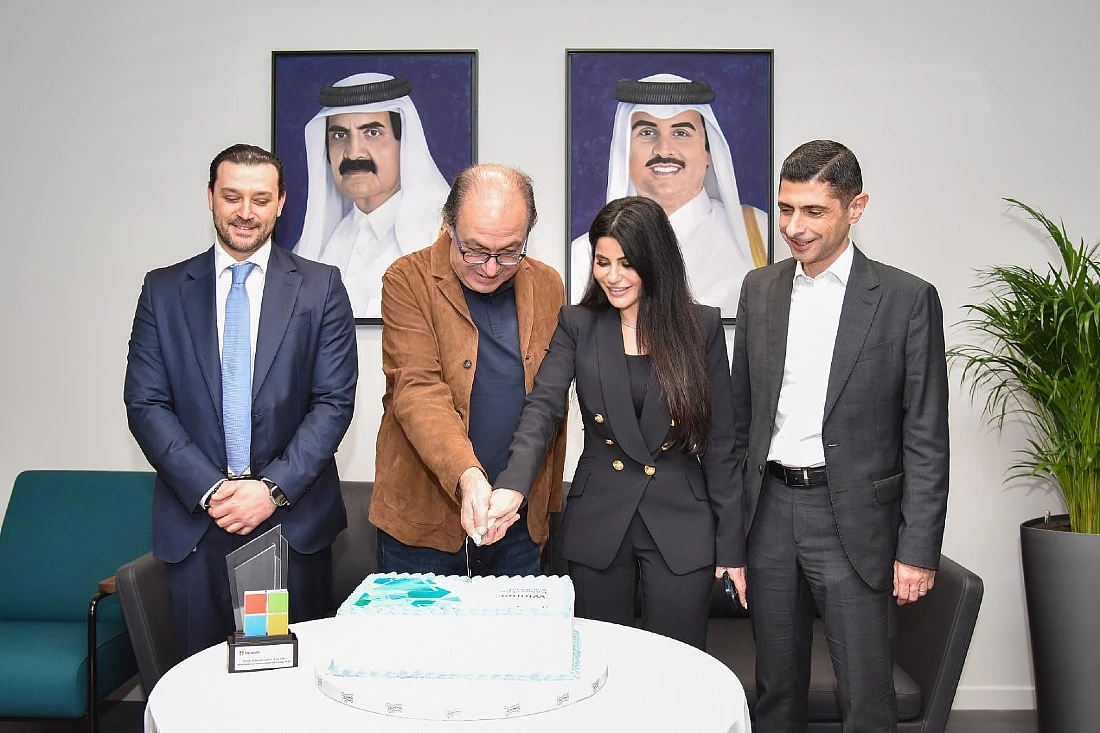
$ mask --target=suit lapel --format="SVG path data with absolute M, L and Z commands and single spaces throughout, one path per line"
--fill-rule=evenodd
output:
M 279 247 L 272 242 L 266 276 L 258 329 L 253 370 L 252 395 L 255 400 L 270 368 L 288 327 L 303 279 L 290 257 Z
M 217 333 L 217 319 L 215 305 L 215 277 L 213 259 L 213 248 L 205 256 L 197 258 L 187 272 L 187 278 L 179 287 L 184 316 L 198 363 L 220 423 L 221 419 L 221 369 Z
M 642 435 L 631 398 L 630 381 L 623 344 L 619 313 L 617 309 L 608 306 L 598 317 L 596 339 L 598 372 L 605 407 L 612 432 L 623 451 L 635 461 L 645 464 L 653 460 Z
M 524 356 L 530 353 L 530 342 L 533 329 L 534 313 L 534 300 L 536 296 L 531 278 L 527 277 L 529 264 L 525 260 L 519 265 L 520 269 L 513 278 L 518 322 L 520 356 L 523 361 L 526 375 L 528 362 Z
M 441 294 L 471 326 L 475 326 L 463 293 L 462 286 L 449 261 L 452 242 L 449 231 L 445 231 L 435 243 L 431 255 L 432 276 Z
M 791 299 L 793 287 L 793 280 L 796 262 L 791 258 L 782 267 L 778 268 L 768 287 L 766 318 L 767 358 L 767 379 L 766 383 L 769 412 L 769 417 L 774 420 L 776 413 L 782 384 L 786 354 Z
M 639 425 L 648 453 L 652 456 L 656 454 L 669 435 L 670 427 L 670 416 L 662 396 L 661 390 L 655 371 L 651 371 Z
M 881 296 L 878 287 L 878 280 L 868 259 L 852 244 L 854 250 L 852 268 L 844 297 L 830 369 L 823 419 L 827 419 L 851 373 L 872 324 Z

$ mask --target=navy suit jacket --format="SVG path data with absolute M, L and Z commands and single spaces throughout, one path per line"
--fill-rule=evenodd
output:
M 347 524 L 334 454 L 351 421 L 358 373 L 354 320 L 349 300 L 336 268 L 303 259 L 272 244 L 253 363 L 251 473 L 272 479 L 288 497 L 291 505 L 276 509 L 269 522 L 280 525 L 291 548 L 308 554 L 328 547 Z M 153 507 L 153 552 L 161 560 L 178 563 L 193 549 L 213 522 L 200 505 L 203 495 L 226 474 L 226 453 L 221 416 L 221 371 L 216 320 L 214 248 L 190 259 L 147 274 L 140 294 L 129 345 L 124 395 L 130 429 L 156 473 Z

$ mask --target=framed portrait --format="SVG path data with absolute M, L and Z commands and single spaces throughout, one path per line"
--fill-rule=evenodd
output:
M 433 244 L 441 228 L 441 209 L 456 173 L 477 160 L 477 51 L 274 51 L 272 59 L 272 149 L 285 165 L 286 203 L 274 231 L 274 242 L 305 257 L 337 266 L 350 296 L 357 324 L 381 325 L 381 276 L 397 257 Z
M 748 270 L 771 262 L 773 249 L 772 120 L 772 50 L 593 50 L 567 49 L 567 219 L 569 230 L 566 275 L 569 301 L 578 303 L 591 278 L 592 249 L 586 233 L 604 203 L 628 195 L 643 195 L 662 204 L 680 243 L 692 292 L 699 302 L 720 307 L 724 322 L 733 323 L 743 277 Z

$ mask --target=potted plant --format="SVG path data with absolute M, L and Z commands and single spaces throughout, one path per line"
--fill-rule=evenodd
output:
M 984 393 L 984 415 L 999 429 L 1008 418 L 1021 419 L 1029 429 L 1029 438 L 1012 469 L 1011 477 L 1036 477 L 1056 485 L 1069 512 L 1025 521 L 1021 526 L 1021 548 L 1040 733 L 1092 731 L 1100 724 L 1100 270 L 1096 245 L 1074 244 L 1064 229 L 1037 210 L 1014 199 L 1005 199 L 1043 227 L 1055 244 L 1061 260 L 1041 271 L 1018 266 L 995 266 L 983 271 L 980 285 L 989 295 L 983 303 L 963 305 L 969 317 L 961 323 L 976 340 L 948 350 L 949 359 L 962 365 L 962 379 L 969 382 L 972 399 Z

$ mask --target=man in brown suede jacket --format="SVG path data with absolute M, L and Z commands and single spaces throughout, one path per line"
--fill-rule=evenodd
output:
M 382 354 L 386 385 L 376 451 L 376 477 L 369 518 L 378 529 L 378 572 L 433 572 L 439 574 L 521 575 L 540 574 L 540 549 L 548 538 L 548 514 L 560 508 L 565 449 L 565 423 L 560 426 L 527 501 L 512 523 L 488 527 L 486 517 L 493 481 L 507 463 L 509 446 L 524 403 L 551 339 L 564 298 L 563 282 L 555 269 L 526 256 L 527 238 L 537 219 L 531 180 L 517 170 L 495 165 L 480 165 L 464 170 L 456 178 L 443 209 L 444 232 L 432 246 L 397 259 L 382 278 Z

